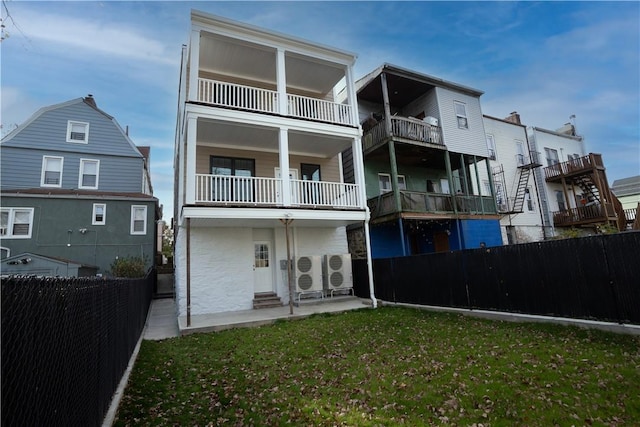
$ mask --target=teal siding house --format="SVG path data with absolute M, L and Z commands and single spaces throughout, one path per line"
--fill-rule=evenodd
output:
M 489 161 L 493 154 L 487 144 L 480 102 L 481 91 L 445 80 L 389 64 L 384 64 L 356 82 L 360 119 L 363 131 L 362 141 L 367 201 L 371 216 L 370 225 L 371 252 L 373 258 L 395 257 L 502 245 L 495 189 L 491 176 Z M 362 232 L 356 225 L 348 229 L 352 252 L 358 253 L 357 242 Z M 343 168 L 349 169 L 349 161 L 343 161 Z M 343 158 L 349 159 L 352 153 L 343 153 Z
M 0 200 L 0 254 L 2 274 L 7 274 L 19 267 L 22 274 L 65 275 L 92 274 L 109 275 L 112 262 L 122 257 L 144 257 L 148 268 L 153 265 L 157 251 L 156 234 L 156 223 L 160 216 L 158 201 L 153 195 L 149 169 L 149 147 L 137 147 L 113 117 L 98 108 L 93 96 L 84 97 L 40 109 L 23 124 L 5 137 L 0 144 L 1 169 Z M 44 269 L 38 265 L 45 257 L 51 265 L 63 260 L 65 264 L 83 268 L 54 268 Z M 15 259 L 21 260 L 20 264 L 10 264 Z

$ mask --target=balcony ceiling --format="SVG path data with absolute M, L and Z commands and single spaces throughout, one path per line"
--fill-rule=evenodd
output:
M 200 44 L 200 69 L 209 73 L 224 76 L 231 76 L 235 79 L 245 81 L 255 81 L 270 85 L 275 85 L 277 80 L 276 71 L 276 49 L 218 35 L 202 33 Z M 331 92 L 334 87 L 345 75 L 344 69 L 339 66 L 317 59 L 288 52 L 285 55 L 285 68 L 287 87 L 296 91 L 321 96 Z
M 403 107 L 426 93 L 435 86 L 427 83 L 398 76 L 391 74 L 387 74 L 387 82 L 390 104 L 397 107 Z M 367 101 L 378 104 L 383 104 L 383 98 L 381 76 L 379 75 L 364 87 L 359 90 L 358 95 L 359 100 Z
M 221 146 L 253 151 L 279 152 L 278 129 L 262 127 L 245 124 L 236 124 L 200 119 L 198 123 L 198 144 L 214 146 Z M 324 136 L 319 134 L 307 133 L 290 131 L 288 138 L 290 154 L 311 156 L 322 158 L 331 158 L 351 145 L 350 140 Z
M 397 143 L 395 146 L 396 162 L 402 175 L 402 167 L 420 167 L 428 169 L 446 170 L 445 157 L 445 151 L 408 144 L 403 144 Z M 366 155 L 365 162 L 373 160 L 380 161 L 389 164 L 389 153 L 388 144 L 384 145 Z M 450 152 L 450 159 L 452 170 L 458 170 L 461 166 L 460 156 Z

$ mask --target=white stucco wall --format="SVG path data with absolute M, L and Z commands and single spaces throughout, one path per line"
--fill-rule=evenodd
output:
M 280 261 L 287 258 L 285 227 L 281 227 L 270 230 L 245 228 L 192 228 L 191 243 L 191 314 L 195 315 L 252 309 L 254 294 L 253 258 L 254 254 L 253 240 L 271 240 L 274 248 L 271 259 L 273 267 L 274 289 L 285 305 L 289 303 L 289 294 L 286 270 L 281 270 Z M 292 257 L 307 255 L 346 254 L 348 250 L 345 228 L 302 228 L 291 227 L 290 243 Z M 179 316 L 186 316 L 186 230 L 182 229 L 176 242 L 176 291 Z

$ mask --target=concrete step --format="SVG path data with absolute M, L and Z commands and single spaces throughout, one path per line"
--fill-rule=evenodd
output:
M 278 307 L 282 306 L 282 302 L 280 297 L 279 297 L 274 293 L 263 293 L 261 294 L 255 294 L 253 302 L 253 307 L 254 309 Z

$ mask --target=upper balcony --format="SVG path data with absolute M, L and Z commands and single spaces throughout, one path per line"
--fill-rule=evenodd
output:
M 429 123 L 425 121 L 410 117 L 392 116 L 390 119 L 392 128 L 388 129 L 385 118 L 372 125 L 363 135 L 363 150 L 367 152 L 374 149 L 392 139 L 402 142 L 440 149 L 446 149 L 442 139 L 441 127 Z
M 352 70 L 356 55 L 347 52 L 196 11 L 192 11 L 192 33 L 190 43 L 183 53 L 181 93 L 181 102 L 226 108 L 357 128 L 358 124 L 356 101 Z
M 545 180 L 548 182 L 560 182 L 564 179 L 573 178 L 578 176 L 592 173 L 597 170 L 603 170 L 605 169 L 601 154 L 590 153 L 589 155 L 582 157 L 573 159 L 544 168 Z

